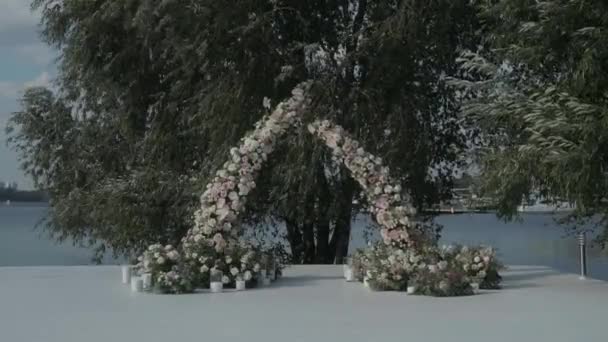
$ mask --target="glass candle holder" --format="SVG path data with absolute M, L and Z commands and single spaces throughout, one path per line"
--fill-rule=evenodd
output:
M 355 280 L 353 268 L 353 261 L 351 257 L 348 257 L 344 259 L 343 269 L 344 277 L 347 281 L 351 282 Z
M 217 293 L 218 292 L 222 292 L 223 288 L 223 284 L 222 280 L 223 276 L 223 272 L 219 270 L 215 269 L 212 269 L 210 273 L 210 288 L 211 292 Z
M 150 273 L 145 273 L 141 276 L 143 283 L 143 289 L 146 290 L 150 290 L 152 287 L 152 274 Z
M 408 286 L 407 287 L 407 293 L 408 295 L 412 295 L 415 294 L 416 290 L 416 286 L 414 285 L 410 285 Z
M 125 284 L 129 284 L 131 280 L 132 273 L 132 269 L 130 265 L 124 265 L 121 267 L 122 275 L 122 283 Z
M 242 291 L 246 289 L 246 282 L 241 274 L 238 274 L 236 277 L 235 283 L 235 287 L 237 291 Z
M 131 280 L 131 291 L 134 292 L 141 292 L 143 289 L 143 281 L 141 278 L 137 277 L 132 277 Z

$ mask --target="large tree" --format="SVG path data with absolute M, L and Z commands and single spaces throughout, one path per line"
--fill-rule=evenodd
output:
M 472 97 L 464 108 L 475 127 L 481 128 L 484 144 L 481 153 L 481 166 L 485 191 L 496 198 L 502 215 L 512 217 L 520 204 L 532 195 L 539 195 L 555 203 L 566 201 L 576 205 L 576 211 L 568 217 L 569 227 L 582 228 L 590 219 L 600 226 L 608 224 L 608 94 L 608 2 L 599 0 L 493 0 L 479 2 L 484 28 L 483 49 L 477 53 L 466 53 L 462 61 L 467 77 L 453 83 L 464 87 Z M 599 235 L 599 241 L 605 244 L 608 234 Z
M 24 169 L 34 177 L 37 186 L 50 192 L 51 206 L 47 228 L 61 238 L 71 237 L 122 253 L 137 252 L 150 242 L 177 243 L 192 222 L 192 213 L 202 186 L 226 156 L 226 151 L 267 111 L 262 104 L 275 104 L 287 96 L 295 84 L 312 79 L 312 104 L 304 120 L 326 116 L 347 129 L 373 153 L 384 157 L 420 209 L 449 196 L 452 173 L 465 140 L 457 117 L 453 91 L 446 86 L 444 76 L 455 72 L 457 51 L 474 43 L 476 20 L 469 1 L 368 0 L 147 0 L 35 0 L 33 6 L 42 10 L 42 38 L 61 52 L 56 95 L 45 89 L 31 89 L 23 98 L 23 109 L 11 119 L 12 142 L 21 153 Z M 356 186 L 345 170 L 335 167 L 328 152 L 301 128 L 293 130 L 262 173 L 260 185 L 252 196 L 246 222 L 253 226 L 269 219 L 284 223 L 295 262 L 339 262 L 347 252 L 352 217 L 360 210 Z

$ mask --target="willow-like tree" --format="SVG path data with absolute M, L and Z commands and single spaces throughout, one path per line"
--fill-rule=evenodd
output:
M 274 105 L 287 96 L 294 85 L 312 79 L 311 104 L 304 120 L 326 116 L 347 129 L 372 152 L 383 157 L 420 209 L 449 196 L 452 173 L 466 140 L 456 116 L 457 106 L 443 76 L 455 72 L 457 51 L 473 44 L 476 19 L 468 0 L 384 0 L 240 0 L 96 0 L 35 0 L 32 7 L 42 10 L 42 38 L 61 52 L 55 95 L 44 88 L 29 90 L 23 99 L 23 109 L 11 118 L 12 143 L 20 151 L 24 169 L 34 177 L 37 186 L 48 191 L 52 200 L 46 227 L 59 238 L 73 238 L 125 254 L 139 251 L 151 242 L 177 243 L 192 223 L 192 213 L 204 183 L 225 158 L 227 150 L 267 111 L 264 105 Z M 286 225 L 284 236 L 289 242 L 294 262 L 338 263 L 348 250 L 351 220 L 364 206 L 358 199 L 358 190 L 346 171 L 332 164 L 330 153 L 307 134 L 303 127 L 292 131 L 263 171 L 260 185 L 252 196 L 244 222 L 254 226 L 269 219 Z
M 589 219 L 600 226 L 607 226 L 608 218 L 608 78 L 608 3 L 600 0 L 548 0 L 544 1 L 524 0 L 494 0 L 479 2 L 484 34 L 483 50 L 478 53 L 466 53 L 461 63 L 468 78 L 457 80 L 453 83 L 464 87 L 472 97 L 464 108 L 476 128 L 481 128 L 485 146 L 481 150 L 481 166 L 485 192 L 496 198 L 501 215 L 512 218 L 518 206 L 531 197 L 541 197 L 553 203 L 568 202 L 576 204 L 576 210 L 566 221 L 571 228 L 586 229 Z M 604 244 L 608 237 L 605 229 L 598 239 Z

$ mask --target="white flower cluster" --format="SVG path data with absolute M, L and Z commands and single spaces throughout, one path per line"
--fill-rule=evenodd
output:
M 489 271 L 500 269 L 502 267 L 498 262 L 496 258 L 496 252 L 492 247 L 482 246 L 477 247 L 459 246 L 450 246 L 448 251 L 444 247 L 444 257 L 451 256 L 454 261 L 458 262 L 464 272 L 475 281 L 480 282 L 485 278 Z
M 290 99 L 278 105 L 272 114 L 259 122 L 253 132 L 241 140 L 240 146 L 230 149 L 230 158 L 216 174 L 215 178 L 210 182 L 201 197 L 201 208 L 195 212 L 195 226 L 191 229 L 183 240 L 183 246 L 186 253 L 192 245 L 205 243 L 214 247 L 218 253 L 222 251 L 228 246 L 228 240 L 235 240 L 240 231 L 237 219 L 244 206 L 247 195 L 256 187 L 255 178 L 269 154 L 273 151 L 276 142 L 292 124 L 306 104 L 304 93 L 309 85 L 305 83 L 295 88 Z
M 272 113 L 258 122 L 254 130 L 241 140 L 240 146 L 230 149 L 230 157 L 208 185 L 200 199 L 201 206 L 195 213 L 195 223 L 183 239 L 179 251 L 170 246 L 152 245 L 140 258 L 140 268 L 144 271 L 159 275 L 157 280 L 170 285 L 171 290 L 179 271 L 188 273 L 185 269 L 195 268 L 196 272 L 205 273 L 216 265 L 231 265 L 227 262 L 228 254 L 244 250 L 238 242 L 240 230 L 237 220 L 244 207 L 247 195 L 256 187 L 255 178 L 270 153 L 274 150 L 276 142 L 298 118 L 298 114 L 307 106 L 305 94 L 311 85 L 307 81 L 293 88 L 291 99 L 280 103 Z M 249 255 L 250 261 L 244 262 L 239 266 L 231 266 L 225 280 L 231 282 L 237 276 L 251 279 L 254 272 L 259 272 L 260 266 L 252 262 L 255 255 Z M 268 106 L 271 102 L 265 98 L 263 106 Z
M 358 182 L 370 204 L 370 211 L 381 226 L 381 234 L 386 244 L 407 245 L 417 242 L 412 229 L 409 217 L 415 214 L 415 209 L 410 205 L 407 196 L 403 196 L 401 185 L 391 180 L 388 167 L 382 165 L 382 159 L 365 151 L 358 142 L 350 137 L 341 126 L 334 124 L 328 120 L 314 122 L 308 126 L 309 131 L 319 137 L 332 151 L 334 160 L 343 164 L 350 170 L 353 178 Z

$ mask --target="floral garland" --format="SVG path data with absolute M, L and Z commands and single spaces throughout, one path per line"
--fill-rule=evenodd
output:
M 264 266 L 259 264 L 263 253 L 238 240 L 241 231 L 238 222 L 239 215 L 243 209 L 249 192 L 255 188 L 255 178 L 270 153 L 275 149 L 276 142 L 299 117 L 299 113 L 306 107 L 307 101 L 304 95 L 311 85 L 307 81 L 293 88 L 292 98 L 279 104 L 271 114 L 258 122 L 254 130 L 247 136 L 241 139 L 240 147 L 230 149 L 230 158 L 216 174 L 200 198 L 201 207 L 195 212 L 195 223 L 182 240 L 179 250 L 169 246 L 153 245 L 138 259 L 140 272 L 149 272 L 153 274 L 155 282 L 161 286 L 163 292 L 181 293 L 190 291 L 198 285 L 203 287 L 212 270 L 223 270 L 223 281 L 226 285 L 233 284 L 237 278 L 253 282 Z
M 341 126 L 334 124 L 326 120 L 314 122 L 308 126 L 309 131 L 321 139 L 331 149 L 334 160 L 343 164 L 350 171 L 352 176 L 363 189 L 363 194 L 368 200 L 370 204 L 369 211 L 381 226 L 381 235 L 385 243 L 403 246 L 413 246 L 423 238 L 419 232 L 415 231 L 409 217 L 415 215 L 416 211 L 408 202 L 408 198 L 402 194 L 402 187 L 390 178 L 388 167 L 382 165 L 382 159 L 365 151 L 358 142 L 350 137 Z

